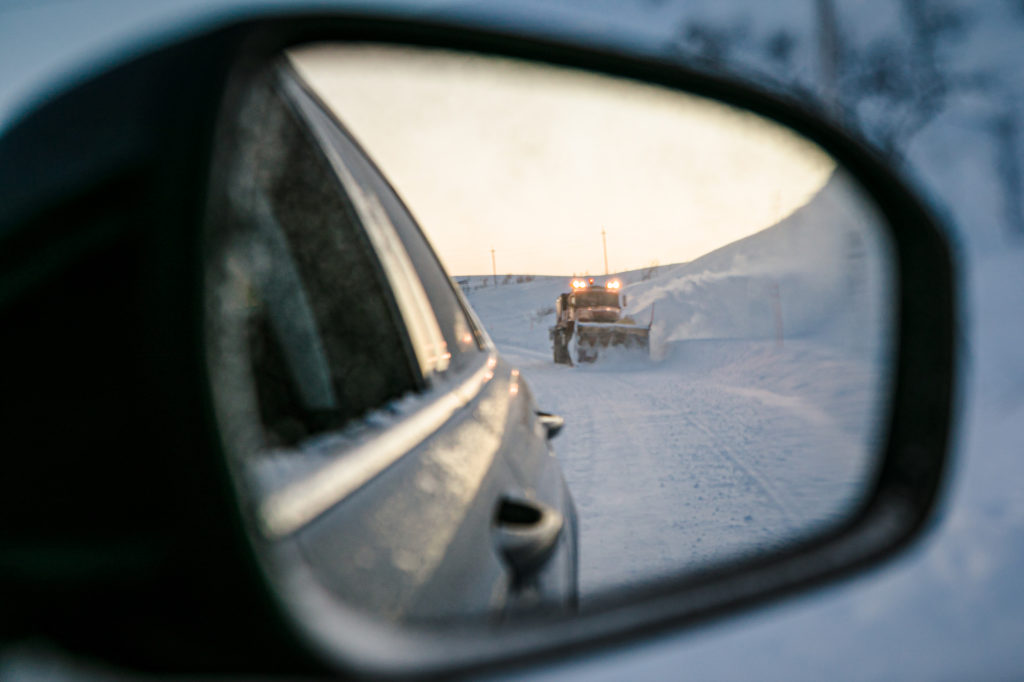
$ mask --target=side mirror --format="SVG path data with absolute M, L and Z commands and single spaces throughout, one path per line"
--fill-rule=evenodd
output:
M 162 671 L 304 674 L 338 670 L 384 675 L 452 675 L 701 621 L 830 581 L 887 558 L 912 541 L 929 516 L 945 464 L 954 358 L 952 265 L 942 231 L 897 175 L 868 147 L 801 103 L 674 63 L 450 26 L 330 17 L 253 21 L 193 38 L 110 70 L 41 105 L 0 136 L 0 246 L 10 266 L 0 278 L 0 322 L 5 330 L 11 493 L 0 506 L 11 523 L 0 580 L 19 637 L 39 636 L 119 663 Z M 487 131 L 456 117 L 412 126 L 434 178 L 453 192 L 421 199 L 394 155 L 403 111 L 428 115 L 429 98 L 386 109 L 395 148 L 358 123 L 373 98 L 327 101 L 330 88 L 310 77 L 320 67 L 380 81 L 362 56 L 383 47 L 413 64 L 438 52 L 498 64 L 496 84 L 516 82 L 522 104 L 545 71 L 570 94 L 584 81 L 600 94 L 638 87 L 650 112 L 701 110 L 708 121 L 750 124 L 776 145 L 832 165 L 786 213 L 685 255 L 674 241 L 630 233 L 653 249 L 617 266 L 641 320 L 604 320 L 597 303 L 563 336 L 544 328 L 573 274 L 603 270 L 598 260 L 545 273 L 499 268 L 491 239 L 510 231 L 460 227 L 545 196 L 534 219 L 548 241 L 502 244 L 503 256 L 597 251 L 600 226 L 548 249 L 582 207 L 567 211 L 570 196 L 596 205 L 610 198 L 628 212 L 659 205 L 645 201 L 664 175 L 622 173 L 615 191 L 573 192 L 531 160 L 529 196 L 488 181 L 494 168 L 516 171 L 519 160 L 500 155 L 480 169 L 441 135 L 442 122 L 464 136 Z M 708 520 L 708 545 L 680 544 L 689 559 L 641 570 L 637 580 L 592 572 L 592 538 L 613 549 L 641 534 L 620 522 L 607 537 L 594 533 L 595 499 L 614 517 L 660 493 L 647 483 L 689 462 L 698 473 L 719 475 L 717 488 L 678 475 L 660 480 L 687 510 Z M 582 161 L 600 143 L 579 124 L 575 131 L 516 137 L 518 150 L 543 156 L 545 143 L 571 142 L 578 152 L 560 157 L 586 174 L 609 166 Z M 624 326 L 645 326 L 651 335 L 648 357 L 604 363 Z M 459 184 L 476 197 L 462 224 L 433 217 L 438 204 L 450 211 Z M 676 158 L 690 169 L 718 161 L 715 148 Z M 300 68 L 276 81 L 277 105 L 255 95 L 294 61 Z M 604 477 L 589 466 L 615 456 L 628 474 Z M 295 58 L 310 37 L 338 41 L 325 52 Z M 570 422 L 553 454 L 546 441 L 563 431 L 563 417 L 536 411 L 533 395 Z M 766 523 L 754 524 L 743 490 L 764 503 Z M 552 363 L 554 338 L 564 341 L 574 365 Z M 615 130 L 625 138 L 645 127 L 628 115 Z M 460 245 L 476 260 L 464 268 L 453 259 Z M 754 152 L 734 164 L 744 171 L 757 166 Z M 646 529 L 673 526 L 669 510 Z M 337 47 L 347 56 L 333 66 L 324 56 Z M 771 443 L 770 461 L 746 459 Z M 109 625 L 80 615 L 106 609 Z M 717 408 L 718 422 L 701 419 L 700 408 Z M 650 427 L 672 424 L 676 441 Z M 454 97 L 465 110 L 484 100 Z M 556 102 L 538 108 L 555 119 Z
M 538 420 L 544 429 L 548 439 L 553 438 L 558 435 L 564 426 L 565 422 L 564 418 L 553 414 L 542 412 L 537 412 Z

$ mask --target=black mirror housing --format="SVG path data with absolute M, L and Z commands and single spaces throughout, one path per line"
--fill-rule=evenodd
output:
M 4 639 L 42 635 L 74 650 L 157 671 L 308 674 L 339 667 L 378 673 L 449 673 L 557 653 L 571 646 L 595 646 L 733 611 L 835 579 L 891 556 L 919 535 L 931 512 L 944 471 L 954 390 L 955 298 L 952 260 L 941 228 L 904 184 L 868 147 L 802 103 L 784 100 L 753 85 L 656 60 L 451 26 L 331 16 L 267 19 L 233 25 L 145 55 L 57 96 L 9 128 L 0 142 L 0 313 L 5 403 L 2 419 L 12 493 L 0 500 L 0 509 L 9 521 L 0 539 L 0 600 L 5 604 Z M 567 621 L 553 616 L 500 634 L 466 627 L 439 635 L 418 630 L 363 634 L 357 647 L 300 622 L 262 572 L 246 537 L 216 431 L 201 339 L 201 225 L 217 121 L 254 70 L 288 46 L 318 39 L 380 41 L 478 51 L 573 66 L 680 89 L 754 111 L 789 127 L 827 150 L 865 187 L 889 223 L 898 261 L 898 348 L 885 457 L 870 497 L 846 525 L 777 555 L 652 588 Z M 539 415 L 552 438 L 563 425 L 553 415 Z

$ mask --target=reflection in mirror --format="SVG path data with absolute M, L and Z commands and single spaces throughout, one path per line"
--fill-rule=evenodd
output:
M 207 273 L 208 348 L 217 414 L 255 537 L 283 584 L 315 588 L 354 609 L 401 622 L 487 614 L 497 622 L 525 611 L 574 609 L 638 586 L 760 556 L 826 531 L 849 518 L 870 491 L 879 458 L 889 400 L 895 284 L 883 218 L 841 167 L 815 145 L 768 120 L 701 98 L 618 78 L 497 58 L 397 47 L 318 45 L 294 51 L 258 78 L 229 118 L 213 186 Z
M 393 48 L 320 46 L 293 54 L 300 71 L 367 150 L 402 195 L 504 356 L 521 369 L 541 405 L 566 419 L 555 448 L 580 513 L 581 596 L 714 565 L 722 560 L 772 550 L 847 517 L 871 485 L 887 403 L 893 296 L 891 255 L 880 217 L 840 167 L 816 146 L 768 120 L 711 101 L 630 81 L 501 59 Z M 587 288 L 568 297 L 574 277 L 587 281 Z M 612 295 L 602 286 L 613 279 L 623 286 Z

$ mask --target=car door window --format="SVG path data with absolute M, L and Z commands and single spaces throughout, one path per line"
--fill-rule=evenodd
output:
M 450 279 L 440 264 L 435 253 L 415 221 L 390 185 L 379 173 L 373 172 L 370 176 L 370 180 L 396 230 L 401 237 L 420 278 L 424 282 L 431 306 L 434 310 L 453 356 L 453 362 L 457 368 L 470 364 L 487 343 L 481 326 L 472 320 L 468 310 L 468 305 L 456 291 Z M 369 165 L 363 160 L 362 165 Z
M 364 228 L 364 213 L 344 190 L 340 178 L 294 104 L 281 91 L 287 89 L 287 78 L 278 71 L 262 88 L 254 89 L 238 125 L 239 152 L 227 184 L 231 207 L 225 218 L 228 243 L 226 260 L 235 293 L 235 305 L 244 317 L 245 339 L 242 348 L 247 355 L 266 446 L 289 446 L 321 431 L 338 428 L 350 420 L 424 385 L 424 370 L 445 352 L 441 335 L 428 307 L 410 325 L 403 324 L 402 306 L 392 294 L 394 281 L 375 254 L 387 246 L 372 242 Z
M 482 331 L 471 320 L 431 247 L 399 197 L 365 154 L 313 94 L 294 77 L 289 80 L 289 94 L 310 123 L 310 127 L 320 138 L 339 175 L 344 178 L 355 203 L 365 215 L 364 223 L 399 298 L 399 305 L 415 347 L 427 350 L 418 352 L 425 375 L 442 374 L 450 367 L 456 371 L 477 364 L 479 355 L 485 343 Z M 407 297 L 410 305 L 401 305 L 404 288 L 411 290 Z M 434 339 L 433 333 L 439 333 L 441 338 Z

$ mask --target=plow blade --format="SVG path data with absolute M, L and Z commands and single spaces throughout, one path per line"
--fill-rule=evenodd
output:
M 597 358 L 601 349 L 614 347 L 634 350 L 645 355 L 649 352 L 649 344 L 650 328 L 623 324 L 578 323 L 576 327 L 577 362 L 594 362 Z

